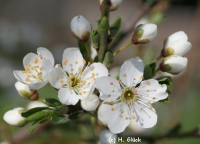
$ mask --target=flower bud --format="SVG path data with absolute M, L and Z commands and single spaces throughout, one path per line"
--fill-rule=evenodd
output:
M 178 31 L 180 32 L 177 32 L 171 35 L 166 39 L 164 43 L 164 47 L 161 53 L 164 57 L 172 55 L 177 55 L 182 56 L 186 54 L 191 48 L 192 46 L 190 42 L 188 42 L 188 38 L 186 34 L 182 31 Z
M 81 105 L 84 110 L 89 111 L 93 111 L 97 108 L 99 104 L 99 100 L 98 96 L 92 94 L 90 95 L 86 98 L 87 99 L 81 100 Z
M 28 85 L 22 83 L 18 81 L 18 82 L 15 83 L 15 87 L 21 97 L 28 99 L 29 99 L 34 92 L 34 90 L 31 90 Z
M 133 36 L 132 37 L 132 43 L 135 44 L 144 44 L 148 43 L 148 42 L 153 40 L 157 34 L 157 25 L 149 23 L 145 24 L 142 24 L 138 25 L 135 31 Z
M 30 109 L 38 107 L 49 107 L 45 104 L 37 101 L 32 101 L 28 103 L 27 108 L 28 109 Z
M 74 17 L 71 22 L 71 29 L 72 35 L 78 39 L 82 42 L 84 43 L 88 41 L 90 37 L 91 32 L 91 28 L 90 24 L 83 16 L 79 15 L 79 16 Z
M 118 9 L 118 8 L 122 2 L 124 0 L 110 0 L 111 6 L 110 7 L 110 11 L 114 11 Z M 99 0 L 100 4 L 100 8 L 101 10 L 102 2 L 105 0 Z
M 12 110 L 10 110 L 5 113 L 3 117 L 4 121 L 6 121 L 8 124 L 17 126 L 21 126 L 25 125 L 25 121 L 23 120 L 26 119 L 22 117 L 20 113 L 25 109 L 23 108 L 17 107 L 19 108 L 15 108 Z
M 179 56 L 173 55 L 171 56 L 165 57 L 163 61 L 160 65 L 160 69 L 161 71 L 170 73 L 175 75 L 178 74 L 184 70 L 187 65 L 188 60 L 187 59 L 187 58 Z
M 118 143 L 115 141 L 111 142 L 110 139 L 112 138 L 113 139 L 117 139 L 117 135 L 115 134 L 114 134 L 108 130 L 103 130 L 99 135 L 99 144 L 114 144 Z

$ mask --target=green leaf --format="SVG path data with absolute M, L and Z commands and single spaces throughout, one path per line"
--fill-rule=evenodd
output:
M 30 126 L 29 130 L 29 134 L 31 134 L 33 132 L 37 125 L 45 122 L 48 120 L 49 120 L 50 117 L 45 117 L 47 118 L 44 118 L 40 120 L 35 122 Z
M 155 63 L 148 64 L 145 66 L 144 71 L 144 78 L 145 80 L 153 78 L 156 74 L 155 69 L 156 71 L 156 63 L 154 62 Z
M 78 46 L 82 55 L 83 55 L 83 57 L 88 63 L 90 61 L 89 57 L 88 57 L 86 49 L 83 43 L 79 41 L 78 42 Z M 86 43 L 89 44 L 91 42 Z M 90 46 L 89 47 L 90 49 Z
M 49 109 L 49 107 L 38 107 L 31 109 L 27 111 L 21 113 L 21 116 L 26 118 L 27 117 L 39 111 L 46 110 L 44 109 Z
M 168 96 L 167 98 L 159 101 L 159 102 L 164 103 L 169 103 L 169 101 Z
M 92 33 L 91 37 L 93 38 L 91 38 L 93 45 L 93 47 L 96 49 L 98 49 L 100 44 L 100 35 L 98 31 L 96 30 L 95 29 Z
M 82 115 L 84 111 L 85 110 L 80 110 L 76 112 L 74 112 L 74 113 L 69 115 L 69 119 L 76 119 Z
M 171 80 L 172 81 L 171 77 L 167 76 L 163 76 L 158 78 L 157 79 L 159 83 L 159 84 L 163 85 L 161 84 L 165 84 L 167 87 L 167 89 L 171 88 L 172 86 Z
M 58 124 L 62 123 L 66 120 L 66 116 L 63 115 L 59 113 L 55 112 L 54 113 L 52 116 L 52 120 L 50 121 L 54 124 Z
M 47 109 L 45 110 L 39 111 L 29 116 L 25 119 L 26 122 L 30 122 L 37 121 L 43 119 L 47 117 L 51 117 L 53 113 L 53 110 L 49 110 Z
M 62 105 L 62 103 L 60 101 L 53 98 L 45 98 L 43 101 L 45 104 L 51 107 L 56 107 Z

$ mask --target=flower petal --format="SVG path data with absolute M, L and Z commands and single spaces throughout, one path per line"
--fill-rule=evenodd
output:
M 41 68 L 42 68 L 42 78 L 44 81 L 48 80 L 48 72 L 49 72 L 54 68 L 51 62 L 49 61 L 51 60 L 46 59 L 44 60 L 43 60 Z
M 104 76 L 108 76 L 108 71 L 106 67 L 101 63 L 94 63 L 90 65 L 91 66 L 86 67 L 84 71 L 83 70 L 83 75 L 85 75 L 84 78 L 87 79 L 91 79 L 92 77 L 94 78 L 98 78 Z
M 74 91 L 69 89 L 70 88 L 61 88 L 58 93 L 58 97 L 61 103 L 67 105 L 74 105 L 79 101 L 79 97 Z
M 140 83 L 143 77 L 142 78 L 144 69 L 143 61 L 138 57 L 134 58 L 136 59 L 132 58 L 130 59 L 124 62 L 125 63 L 121 66 L 120 73 L 120 78 L 125 85 L 129 87 L 134 86 L 135 86 L 139 83 Z
M 48 75 L 48 79 L 50 84 L 57 89 L 62 88 L 62 84 L 64 83 L 65 85 L 67 81 L 67 77 L 65 73 L 62 69 L 63 68 L 55 68 L 51 70 Z
M 107 118 L 109 113 L 109 109 L 113 108 L 112 107 L 112 106 L 108 104 L 107 105 L 104 101 L 100 106 L 98 110 L 98 114 L 97 112 L 98 116 L 98 118 L 100 122 L 104 125 L 107 125 Z
M 189 40 L 188 39 L 187 35 L 182 31 L 179 31 L 174 33 L 168 37 L 166 42 L 165 47 L 168 47 L 180 40 L 185 41 Z
M 172 54 L 182 56 L 186 54 L 191 48 L 192 46 L 190 42 L 184 41 L 177 41 L 177 42 L 171 45 L 170 47 L 173 49 L 174 49 L 174 53 Z
M 39 56 L 34 53 L 28 53 L 23 59 L 23 64 L 25 69 L 29 64 L 32 66 L 36 64 L 34 62 L 37 57 L 39 60 Z M 37 65 L 38 65 L 38 64 L 37 63 Z
M 52 54 L 48 49 L 43 47 L 39 47 L 37 50 L 37 52 L 40 58 L 42 57 L 42 60 L 44 58 L 50 60 L 51 64 L 54 65 L 54 58 Z
M 98 78 L 94 84 L 93 87 L 97 88 L 99 90 L 100 94 L 100 99 L 107 101 L 112 101 L 117 99 L 121 94 L 121 88 L 119 82 L 115 79 L 111 77 L 107 76 L 103 76 L 105 77 Z
M 28 82 L 24 80 L 27 78 L 27 74 L 25 73 L 21 73 L 23 72 L 19 70 L 15 70 L 14 72 L 13 70 L 13 73 L 16 79 L 22 83 L 26 84 L 30 84 L 30 81 Z
M 82 55 L 79 49 L 77 48 L 69 48 L 65 49 L 65 50 L 63 54 L 63 57 L 62 61 L 63 69 L 69 73 L 71 73 L 75 74 L 78 70 L 79 66 L 81 68 L 84 66 L 83 59 Z M 70 70 L 74 69 L 73 70 L 73 71 Z
M 152 103 L 156 102 L 160 100 L 165 99 L 168 97 L 168 93 L 166 92 L 167 88 L 168 87 L 164 84 L 165 85 L 160 85 L 157 80 L 152 79 L 144 81 L 143 81 L 138 89 L 138 95 L 143 96 L 140 98 L 147 102 Z
M 122 113 L 122 103 L 117 103 L 119 104 L 114 104 L 110 110 L 109 109 L 109 113 L 108 117 L 107 122 L 109 129 L 112 133 L 119 133 L 123 132 L 128 125 L 129 125 L 131 118 L 129 115 L 128 107 L 125 105 L 124 104 L 123 111 Z
M 154 126 L 157 122 L 157 115 L 155 109 L 153 107 L 149 108 L 144 106 L 143 104 L 136 102 L 135 101 L 134 108 L 134 115 L 135 117 L 133 118 L 136 118 L 136 121 L 141 127 L 146 128 L 150 128 Z
M 89 111 L 93 111 L 98 107 L 99 103 L 99 101 L 100 101 L 98 96 L 93 94 L 89 95 L 86 99 L 82 100 L 81 101 L 81 105 L 84 110 Z
M 41 88 L 47 84 L 48 82 L 49 81 L 45 81 L 43 82 L 35 83 L 29 84 L 30 89 L 36 90 Z

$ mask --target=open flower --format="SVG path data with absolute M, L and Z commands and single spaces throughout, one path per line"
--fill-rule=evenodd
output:
M 162 55 L 165 57 L 172 55 L 177 55 L 182 56 L 184 55 L 191 49 L 192 45 L 189 41 L 188 43 L 188 38 L 186 34 L 182 31 L 180 31 L 175 33 L 174 33 L 168 37 L 165 41 L 163 50 L 162 51 Z
M 94 63 L 90 65 L 90 62 L 86 67 L 86 62 L 83 58 L 83 57 L 78 48 L 67 48 L 64 52 L 62 62 L 63 70 L 58 64 L 58 68 L 53 69 L 49 74 L 49 81 L 51 85 L 57 89 L 59 89 L 58 96 L 59 99 L 61 103 L 68 105 L 75 105 L 81 98 L 81 100 L 85 98 L 92 92 L 91 88 L 96 79 L 102 76 L 106 76 L 108 75 L 108 71 L 106 67 L 103 64 L 99 63 Z
M 52 69 L 54 64 L 54 60 L 53 56 L 49 50 L 41 47 L 37 49 L 37 51 L 38 55 L 33 53 L 30 53 L 25 56 L 23 60 L 24 69 L 26 70 L 22 71 L 18 70 L 13 71 L 15 78 L 22 83 L 29 85 L 29 88 L 34 90 L 39 89 L 47 84 L 48 80 L 48 72 Z
M 152 127 L 156 124 L 157 120 L 157 115 L 155 110 L 152 106 L 152 103 L 156 102 L 163 99 L 167 99 L 168 93 L 166 92 L 167 88 L 166 85 L 160 85 L 157 80 L 151 79 L 142 81 L 144 68 L 142 60 L 138 57 L 130 59 L 124 62 L 124 63 L 121 67 L 120 74 L 120 78 L 118 81 L 111 77 L 105 76 L 100 78 L 95 82 L 93 86 L 99 90 L 100 94 L 100 99 L 104 100 L 103 104 L 99 108 L 101 112 L 98 112 L 98 117 L 100 121 L 103 120 L 102 123 L 107 124 L 111 132 L 115 133 L 119 133 L 124 131 L 129 124 L 132 119 L 135 120 L 138 124 L 144 128 L 148 128 Z

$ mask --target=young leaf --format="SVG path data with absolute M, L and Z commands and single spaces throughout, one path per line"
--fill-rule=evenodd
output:
M 43 119 L 47 117 L 51 117 L 53 113 L 53 110 L 41 110 L 43 111 L 39 111 L 29 116 L 25 119 L 26 122 L 30 122 L 37 121 Z
M 77 119 L 80 115 L 81 117 L 81 113 L 82 115 L 84 111 L 82 110 L 80 110 L 74 113 L 69 115 L 69 119 Z
M 159 102 L 164 103 L 169 103 L 169 101 L 168 96 L 167 98 L 159 101 Z
M 168 76 L 165 76 L 161 77 L 157 78 L 157 79 L 159 83 L 159 84 L 163 85 L 161 84 L 165 84 L 167 87 L 167 89 L 171 88 L 172 86 L 171 80 L 172 81 L 171 77 Z
M 155 62 L 150 64 L 149 64 L 145 66 L 144 71 L 144 78 L 145 80 L 153 78 L 156 74 L 155 69 L 156 71 L 156 63 Z
M 111 39 L 113 39 L 115 37 L 117 37 L 115 36 L 119 33 L 121 26 L 121 18 L 118 16 L 113 24 L 109 27 Z
M 63 115 L 56 112 L 54 112 L 53 116 L 52 114 L 52 118 L 51 122 L 54 124 L 58 124 L 62 123 L 66 120 L 66 116 Z
M 47 118 L 44 118 L 40 120 L 35 122 L 30 126 L 29 130 L 29 134 L 31 134 L 33 132 L 37 125 L 45 122 L 48 120 L 49 120 L 50 117 L 45 117 Z
M 24 112 L 21 113 L 21 116 L 26 118 L 27 117 L 39 111 L 46 110 L 44 109 L 49 109 L 49 107 L 35 107 L 37 108 L 33 108 Z
M 111 51 L 107 50 L 107 51 L 104 58 L 103 64 L 108 67 L 113 63 L 114 59 L 114 57 Z
M 45 104 L 51 107 L 56 107 L 61 105 L 63 104 L 59 101 L 53 98 L 45 98 L 43 101 Z

